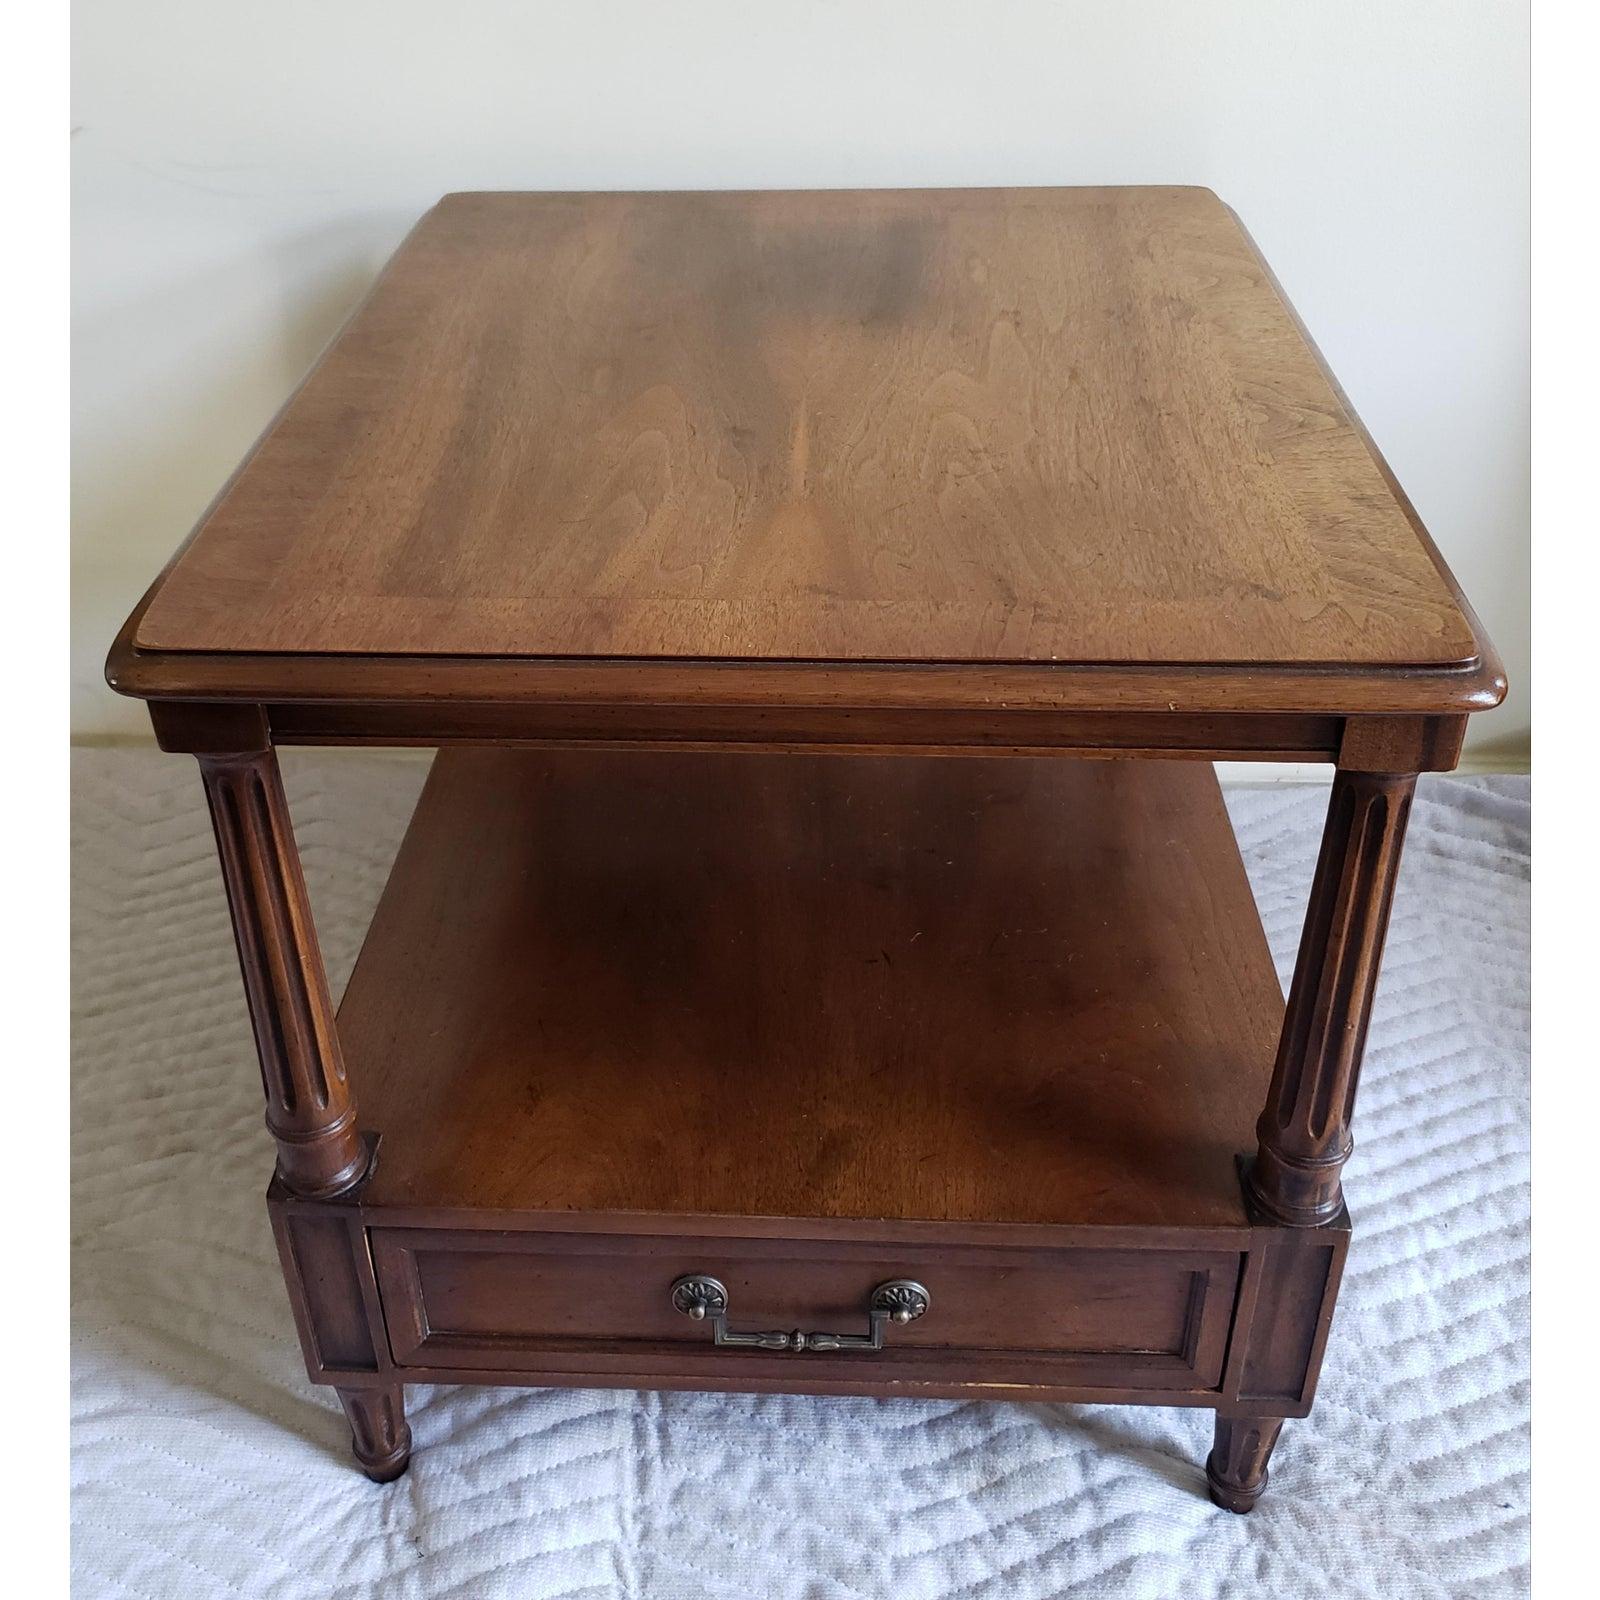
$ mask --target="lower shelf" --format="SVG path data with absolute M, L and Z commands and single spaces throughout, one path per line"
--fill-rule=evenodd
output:
M 654 1217 L 670 1232 L 714 1237 L 717 1218 L 798 1219 L 847 1237 L 859 1221 L 908 1226 L 916 1237 L 956 1243 L 974 1231 L 1091 1226 L 1163 1230 L 1243 1230 L 1247 1225 L 1234 1168 L 1264 1098 L 1283 1001 L 1214 775 L 1206 764 L 467 750 L 438 757 L 339 1012 L 364 1126 L 383 1138 L 362 1209 L 399 1227 L 446 1224 L 605 1228 Z

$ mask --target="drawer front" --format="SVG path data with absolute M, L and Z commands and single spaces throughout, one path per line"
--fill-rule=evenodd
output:
M 789 1378 L 971 1382 L 1123 1388 L 1209 1389 L 1219 1383 L 1241 1260 L 1236 1253 L 1185 1250 L 942 1246 L 798 1241 L 378 1228 L 372 1231 L 373 1251 L 395 1363 L 442 1370 L 636 1377 L 642 1385 L 680 1379 L 738 1387 L 741 1377 L 764 1384 Z M 714 1317 L 695 1321 L 674 1306 L 673 1284 L 696 1274 L 713 1276 L 726 1294 L 726 1332 L 789 1332 L 811 1335 L 867 1335 L 874 1289 L 891 1280 L 914 1280 L 928 1291 L 927 1310 L 910 1322 L 882 1321 L 882 1349 L 772 1348 L 715 1344 Z

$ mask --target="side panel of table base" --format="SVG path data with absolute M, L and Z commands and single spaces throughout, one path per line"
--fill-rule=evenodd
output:
M 1108 1230 L 1104 1249 L 1084 1242 L 1095 1230 L 1067 1230 L 1063 1245 L 924 1241 L 906 1245 L 904 1227 L 891 1239 L 824 1240 L 553 1231 L 543 1216 L 526 1228 L 400 1227 L 358 1201 L 306 1201 L 273 1184 L 268 1203 L 310 1378 L 340 1390 L 361 1467 L 380 1482 L 399 1474 L 409 1447 L 401 1387 L 404 1382 L 646 1388 L 738 1392 L 1202 1406 L 1219 1411 L 1218 1445 L 1207 1465 L 1214 1499 L 1233 1510 L 1248 1510 L 1265 1481 L 1266 1456 L 1282 1419 L 1306 1415 L 1312 1402 L 1349 1239 L 1348 1217 L 1316 1230 L 1260 1226 L 1241 1232 L 1241 1250 L 1218 1249 L 1214 1231 L 1182 1249 L 1171 1230 Z M 861 1338 L 873 1330 L 868 1308 L 874 1286 L 910 1280 L 926 1290 L 930 1306 L 907 1325 L 884 1320 L 881 1349 L 773 1348 L 780 1335 Z M 707 1275 L 724 1291 L 724 1334 L 764 1336 L 767 1347 L 718 1343 L 714 1319 L 684 1316 L 671 1293 L 683 1276 Z

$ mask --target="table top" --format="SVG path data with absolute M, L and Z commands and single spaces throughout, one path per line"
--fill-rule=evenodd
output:
M 341 660 L 383 658 L 391 692 L 447 660 L 470 687 L 471 663 L 764 664 L 1019 667 L 1049 704 L 1097 704 L 1093 684 L 1124 668 L 1148 675 L 1152 706 L 1175 685 L 1214 669 L 1302 683 L 1330 669 L 1365 682 L 1428 681 L 1415 709 L 1463 710 L 1499 699 L 1498 665 L 1443 564 L 1228 208 L 1203 188 L 1108 188 L 957 191 L 449 195 L 421 220 L 353 320 L 282 412 L 134 617 L 117 685 L 142 693 L 138 658 L 189 657 L 185 681 L 198 691 L 247 657 L 258 677 L 278 663 L 302 692 L 338 693 Z

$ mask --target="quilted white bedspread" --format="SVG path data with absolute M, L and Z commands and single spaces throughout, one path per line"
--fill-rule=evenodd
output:
M 1526 780 L 1425 779 L 1419 790 L 1371 1040 L 1348 1188 L 1357 1230 L 1315 1414 L 1285 1427 L 1267 1496 L 1247 1519 L 1212 1509 L 1203 1492 L 1210 1414 L 1176 1410 L 441 1388 L 408 1390 L 416 1450 L 408 1476 L 378 1489 L 355 1473 L 335 1398 L 305 1381 L 261 1199 L 271 1165 L 250 1041 L 197 777 L 186 759 L 123 749 L 76 756 L 73 1561 L 77 1596 L 626 1597 L 630 1600 L 1032 1600 L 1036 1597 L 1502 1596 L 1526 1593 L 1528 1496 L 1528 794 Z M 424 770 L 400 758 L 303 754 L 284 761 L 331 971 L 342 985 Z M 1301 919 L 1324 798 L 1315 786 L 1234 789 L 1228 798 L 1283 975 Z

